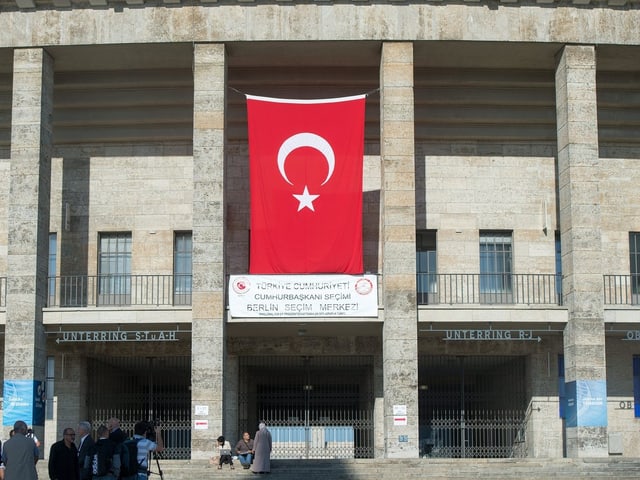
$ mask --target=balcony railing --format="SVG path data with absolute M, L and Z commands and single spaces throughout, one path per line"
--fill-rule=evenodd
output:
M 6 307 L 6 298 L 7 282 L 7 278 L 5 277 L 0 277 L 0 307 Z
M 186 306 L 191 305 L 191 297 L 192 275 L 100 275 L 96 276 L 78 275 L 75 276 L 50 277 L 48 285 L 48 307 L 55 307 L 122 306 Z
M 562 287 L 561 276 L 553 274 L 447 274 L 419 273 L 417 278 L 418 304 L 424 305 L 443 304 L 515 304 L 538 305 L 562 305 Z
M 125 306 L 162 306 L 191 306 L 191 275 L 124 275 L 96 276 L 78 275 L 74 276 L 52 277 L 48 279 L 49 290 L 48 307 Z M 561 277 L 553 274 L 426 274 L 417 274 L 418 304 L 533 304 L 562 305 Z M 604 275 L 604 304 L 609 305 L 640 305 L 640 274 Z M 0 277 L 0 307 L 6 307 L 7 277 Z
M 640 274 L 630 274 L 628 275 L 604 275 L 604 303 L 607 305 L 640 305 Z

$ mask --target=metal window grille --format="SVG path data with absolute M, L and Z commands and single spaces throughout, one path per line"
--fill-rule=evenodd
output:
M 131 232 L 117 232 L 115 233 L 101 233 L 100 236 L 98 256 L 99 260 L 98 303 L 106 305 L 129 305 L 131 301 Z
M 417 263 L 416 268 L 417 274 L 417 282 L 418 302 L 421 304 L 439 304 L 438 297 L 437 268 L 436 231 L 422 231 L 417 233 L 417 248 L 416 257 Z
M 638 298 L 640 294 L 640 233 L 632 232 L 629 235 L 630 270 L 631 278 L 631 286 L 633 298 L 634 299 L 633 303 L 636 304 L 640 303 Z
M 192 232 L 176 232 L 174 242 L 174 305 L 191 305 L 192 285 Z
M 50 305 L 55 302 L 56 290 L 56 283 L 55 279 L 57 271 L 57 233 L 50 233 L 49 236 L 48 270 L 48 304 Z
M 512 296 L 512 234 L 509 232 L 480 232 L 480 285 L 481 303 L 509 303 Z

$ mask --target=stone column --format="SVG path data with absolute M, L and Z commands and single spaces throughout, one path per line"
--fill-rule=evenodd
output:
M 413 84 L 413 47 L 411 43 L 390 43 L 383 43 L 380 74 L 381 103 L 382 221 L 383 293 L 384 299 L 383 362 L 385 447 L 387 457 L 404 458 L 417 457 L 419 453 L 418 438 L 417 303 L 416 295 L 415 192 L 414 111 Z
M 4 389 L 5 422 L 12 413 L 6 408 L 10 403 L 8 382 L 35 390 L 39 381 L 44 388 L 46 365 L 46 337 L 42 320 L 42 308 L 46 305 L 47 289 L 49 224 L 52 140 L 53 60 L 44 49 L 18 49 L 14 50 L 11 132 L 10 194 L 8 198 L 8 251 L 7 260 L 8 270 L 5 338 Z M 33 418 L 21 418 L 29 424 L 44 425 Z M 29 400 L 35 407 L 32 396 Z
M 213 440 L 222 434 L 224 425 L 223 378 L 225 354 L 224 291 L 225 274 L 224 267 L 224 149 L 226 93 L 226 67 L 225 48 L 223 44 L 196 44 L 194 48 L 194 120 L 193 143 L 193 279 L 192 314 L 192 421 L 207 420 L 208 429 L 192 429 L 192 459 L 202 459 L 210 457 L 213 446 Z M 195 415 L 195 406 L 208 407 L 208 415 Z
M 606 372 L 601 237 L 601 213 L 600 208 L 598 134 L 596 88 L 596 59 L 594 46 L 566 46 L 559 54 L 556 71 L 556 95 L 560 217 L 564 303 L 568 310 L 568 322 L 564 334 L 565 375 L 568 401 L 566 424 L 567 453 L 569 457 L 607 456 Z

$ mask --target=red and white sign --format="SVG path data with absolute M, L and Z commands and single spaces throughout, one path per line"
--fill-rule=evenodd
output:
M 362 179 L 364 136 L 365 95 L 319 100 L 294 100 L 247 96 L 250 165 L 251 213 L 250 274 L 264 274 L 337 273 L 358 274 L 363 273 L 362 238 Z
M 194 423 L 194 429 L 197 430 L 208 430 L 209 428 L 208 420 L 195 420 Z
M 374 275 L 233 275 L 230 277 L 229 294 L 229 308 L 231 317 L 240 318 L 271 317 L 378 317 L 377 279 Z

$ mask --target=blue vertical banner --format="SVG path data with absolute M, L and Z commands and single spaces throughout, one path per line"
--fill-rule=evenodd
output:
M 607 405 L 606 380 L 577 380 L 566 383 L 566 427 L 606 427 L 608 423 L 607 418 Z
M 5 380 L 3 388 L 3 403 L 4 407 L 3 416 L 3 426 L 12 426 L 16 421 L 21 420 L 32 426 L 43 426 L 45 418 L 45 407 L 46 397 L 44 385 L 42 381 L 30 380 Z

